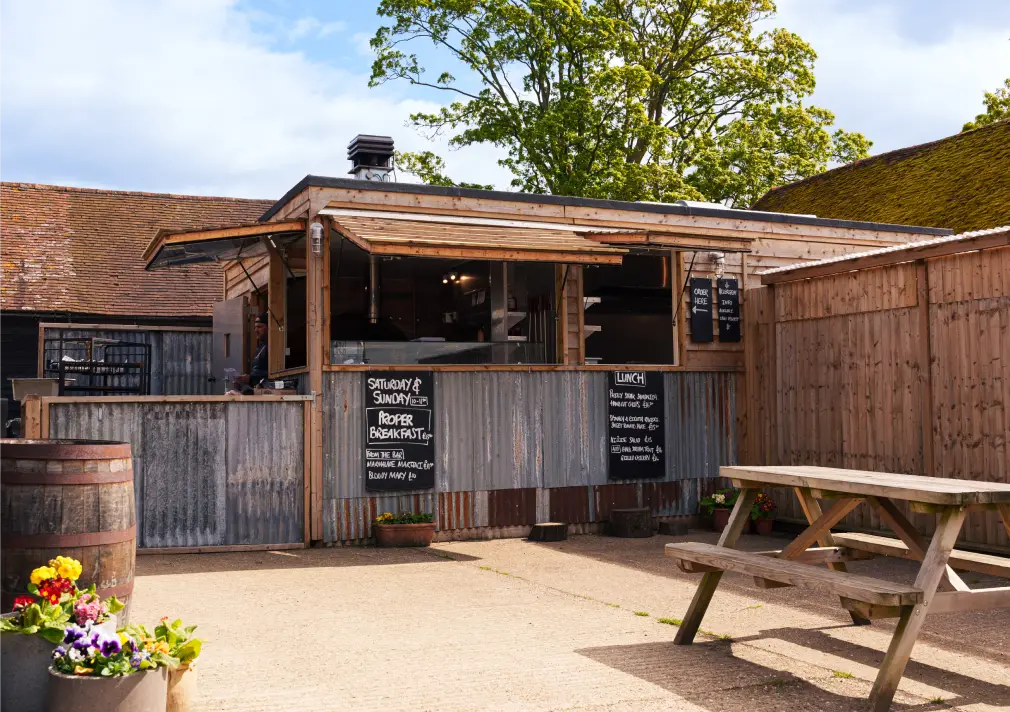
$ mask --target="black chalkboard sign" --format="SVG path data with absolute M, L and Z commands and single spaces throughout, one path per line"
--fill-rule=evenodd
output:
M 659 372 L 629 371 L 609 372 L 608 387 L 608 430 L 609 478 L 613 480 L 648 478 L 662 478 L 665 474 L 665 427 L 663 374 Z
M 392 491 L 434 488 L 435 455 L 433 375 L 429 372 L 367 372 L 365 380 L 365 436 L 364 461 L 367 491 Z
M 712 283 L 710 279 L 700 278 L 691 278 L 690 283 L 690 309 L 691 341 L 696 342 L 710 342 L 714 340 L 713 329 Z
M 717 279 L 719 334 L 720 342 L 739 342 L 741 338 L 741 326 L 739 292 L 739 282 L 735 279 Z

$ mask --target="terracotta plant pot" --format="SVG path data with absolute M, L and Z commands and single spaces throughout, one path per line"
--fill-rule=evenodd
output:
M 770 518 L 761 518 L 753 520 L 755 534 L 769 536 L 772 532 L 774 520 Z
M 190 712 L 192 703 L 196 695 L 196 668 L 192 665 L 182 665 L 178 668 L 169 671 L 166 712 Z
M 715 531 L 722 532 L 727 524 L 731 511 L 732 510 L 721 508 L 717 508 L 713 510 L 713 524 Z
M 168 680 L 168 669 L 163 667 L 122 676 L 110 677 L 65 675 L 49 667 L 48 712 L 160 712 L 166 709 Z
M 44 712 L 48 679 L 48 669 L 51 662 L 52 653 L 56 645 L 37 635 L 27 635 L 16 632 L 3 632 L 0 636 L 0 710 L 17 710 L 21 712 Z
M 422 547 L 429 546 L 435 533 L 436 523 L 403 524 L 381 524 L 373 523 L 373 533 L 376 545 L 382 547 Z

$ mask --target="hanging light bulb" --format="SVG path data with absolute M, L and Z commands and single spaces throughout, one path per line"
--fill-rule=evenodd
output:
M 450 272 L 449 277 L 451 281 L 455 281 L 458 279 L 458 275 L 454 272 Z
M 443 284 L 447 284 L 449 280 L 445 277 L 443 277 L 442 282 Z

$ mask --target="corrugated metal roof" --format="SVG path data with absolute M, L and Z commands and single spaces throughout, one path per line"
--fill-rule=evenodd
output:
M 981 237 L 1006 233 L 1010 236 L 1010 225 L 988 229 L 968 232 L 890 246 L 878 249 L 841 255 L 814 261 L 803 262 L 791 265 L 771 269 L 760 272 L 759 276 L 788 273 L 800 269 L 852 262 L 869 257 L 892 254 L 897 256 L 904 252 L 912 253 L 923 249 L 951 243 L 964 242 Z

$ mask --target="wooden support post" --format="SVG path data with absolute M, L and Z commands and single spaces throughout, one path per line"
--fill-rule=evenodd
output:
M 324 255 L 329 249 L 328 232 L 323 228 L 319 252 L 314 250 L 312 244 L 312 226 L 318 216 L 310 215 L 306 225 L 306 301 L 307 323 L 307 360 L 310 393 L 313 397 L 311 423 L 310 496 L 311 540 L 323 539 L 322 522 L 323 487 L 322 436 L 323 358 L 321 342 L 323 338 L 322 298 Z
M 22 402 L 22 419 L 21 437 L 28 439 L 39 439 L 43 437 L 42 432 L 41 407 L 41 397 L 36 394 L 26 396 Z
M 924 476 L 936 476 L 934 469 L 933 440 L 932 376 L 931 339 L 929 305 L 928 267 L 924 259 L 916 262 L 917 318 L 919 329 L 918 350 L 917 359 L 919 363 L 918 381 L 920 405 L 920 430 L 923 472 Z
M 724 571 L 712 571 L 704 574 L 682 623 L 678 630 L 674 641 L 675 645 L 688 645 L 693 642 L 708 606 L 721 579 Z M 728 522 L 720 537 L 718 545 L 733 549 L 750 516 L 750 511 L 758 493 L 758 489 L 744 489 L 739 495 Z
M 312 537 L 311 524 L 313 513 L 311 494 L 312 494 L 312 443 L 313 421 L 313 403 L 305 400 L 303 416 L 303 542 L 306 547 L 310 545 Z
M 38 348 L 37 371 L 36 378 L 44 378 L 45 341 L 44 338 L 45 327 L 41 322 L 38 327 Z
M 1003 524 L 1007 532 L 1008 536 L 1010 536 L 1010 505 L 1003 504 L 999 506 L 998 511 Z
M 805 516 L 811 525 L 822 516 L 820 504 L 813 496 L 809 490 L 802 488 L 794 488 L 795 492 Z M 871 618 L 861 615 L 858 611 L 849 609 L 849 613 L 854 625 L 867 625 L 871 623 Z M 835 543 L 830 531 L 823 531 L 816 541 L 822 547 L 834 546 Z M 842 562 L 827 563 L 827 567 L 837 571 L 846 572 L 848 567 Z
M 676 257 L 674 268 L 673 299 L 674 318 L 676 322 L 675 344 L 677 349 L 675 353 L 675 365 L 682 367 L 686 366 L 687 350 L 685 315 L 683 300 L 685 274 L 683 261 L 685 253 L 678 251 L 674 253 Z
M 269 276 L 267 300 L 268 304 L 268 353 L 269 371 L 273 373 L 284 370 L 286 359 L 285 355 L 286 347 L 285 329 L 286 319 L 286 291 L 287 283 L 284 266 L 280 256 L 276 251 L 270 248 L 269 255 Z
M 902 676 L 917 638 L 936 594 L 936 590 L 946 570 L 947 562 L 965 517 L 965 509 L 958 507 L 951 507 L 942 514 L 914 584 L 916 588 L 923 592 L 923 602 L 913 607 L 904 609 L 889 647 L 870 693 L 871 709 L 875 712 L 887 712 Z

